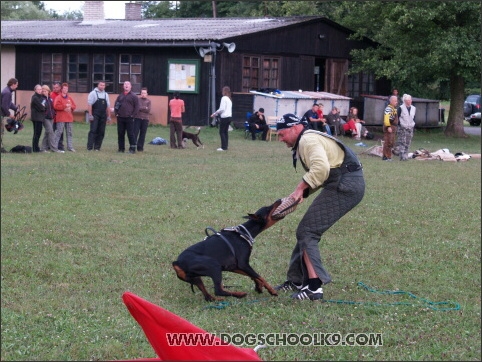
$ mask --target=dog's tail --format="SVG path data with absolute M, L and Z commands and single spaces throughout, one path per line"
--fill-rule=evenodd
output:
M 200 133 L 201 127 L 197 127 L 197 131 L 196 135 L 199 135 Z

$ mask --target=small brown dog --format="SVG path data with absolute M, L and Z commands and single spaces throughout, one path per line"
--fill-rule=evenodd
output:
M 187 139 L 190 139 L 197 148 L 202 147 L 204 150 L 204 146 L 199 137 L 199 134 L 201 129 L 202 128 L 198 127 L 197 133 L 190 133 L 183 130 L 182 135 L 182 139 L 183 139 L 182 143 L 184 148 L 186 147 L 187 143 Z

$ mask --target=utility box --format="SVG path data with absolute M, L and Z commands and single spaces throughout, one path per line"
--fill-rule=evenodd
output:
M 412 96 L 412 105 L 416 107 L 415 123 L 415 127 L 420 128 L 431 128 L 439 126 L 440 116 L 440 101 L 420 98 L 416 98 Z M 383 125 L 384 111 L 388 104 L 388 96 L 366 95 L 361 95 L 364 99 L 364 111 L 363 115 L 366 126 L 379 126 Z
M 285 114 L 290 113 L 297 115 L 298 117 L 302 117 L 306 111 L 311 110 L 313 103 L 324 104 L 323 112 L 326 116 L 335 105 L 340 111 L 340 115 L 344 117 L 348 115 L 350 102 L 351 98 L 335 94 L 324 92 L 292 91 L 280 91 L 269 93 L 264 93 L 256 91 L 249 91 L 254 95 L 253 104 L 253 110 L 256 111 L 260 108 L 264 108 L 266 116 L 273 116 L 280 117 Z

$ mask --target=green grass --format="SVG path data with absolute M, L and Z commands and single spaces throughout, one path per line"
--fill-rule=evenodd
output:
M 130 291 L 184 318 L 211 333 L 383 333 L 383 347 L 272 346 L 258 351 L 263 360 L 481 360 L 481 264 L 481 236 L 480 229 L 481 175 L 480 158 L 458 163 L 435 161 L 383 162 L 377 157 L 361 154 L 367 185 L 365 197 L 359 205 L 324 234 L 320 244 L 322 258 L 334 281 L 324 289 L 326 300 L 362 302 L 366 304 L 346 304 L 291 301 L 288 293 L 276 297 L 255 293 L 250 279 L 236 274 L 225 273 L 225 283 L 250 294 L 243 300 L 226 299 L 230 302 L 224 309 L 205 308 L 215 304 L 204 302 L 200 292 L 192 293 L 188 284 L 177 279 L 170 264 L 184 248 L 204 238 L 204 227 L 220 228 L 243 223 L 242 216 L 291 193 L 303 174 L 300 166 L 296 173 L 291 165 L 291 152 L 282 143 L 245 140 L 243 130 L 230 132 L 228 153 L 215 152 L 220 144 L 217 129 L 205 128 L 200 135 L 207 148 L 196 150 L 191 142 L 186 150 L 172 150 L 167 146 L 146 145 L 146 153 L 133 155 L 117 153 L 116 128 L 109 125 L 102 152 L 85 151 L 88 129 L 85 124 L 74 124 L 74 143 L 77 153 L 55 154 L 1 154 L 1 360 L 114 360 L 156 356 L 140 328 L 121 301 L 124 291 Z M 308 199 L 297 211 L 258 236 L 251 260 L 252 266 L 274 286 L 284 280 L 298 222 L 312 200 Z M 431 152 L 447 147 L 451 152 L 481 153 L 480 137 L 447 140 L 441 130 L 415 131 L 412 150 L 423 147 Z M 403 290 L 435 302 L 450 301 L 460 303 L 460 310 L 436 311 L 407 296 L 371 293 L 356 285 L 360 281 L 377 290 Z M 32 133 L 30 121 L 17 136 L 7 132 L 3 141 L 8 149 L 18 144 L 30 145 Z M 168 139 L 168 128 L 149 127 L 147 141 L 159 136 Z M 367 149 L 354 146 L 355 141 L 344 139 L 358 154 Z M 411 306 L 389 304 L 413 301 Z M 370 147 L 377 142 L 365 141 Z

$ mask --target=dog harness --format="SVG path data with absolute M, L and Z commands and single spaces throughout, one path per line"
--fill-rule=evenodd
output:
M 241 225 L 236 226 L 222 229 L 221 231 L 228 231 L 237 232 L 240 236 L 242 238 L 252 247 L 254 243 L 254 239 L 246 228 L 242 225 Z M 235 250 L 234 249 L 230 241 L 223 235 L 219 232 L 215 231 L 213 228 L 209 227 L 205 228 L 205 232 L 207 236 L 205 239 L 214 235 L 221 237 L 226 244 L 227 244 L 231 251 L 234 256 L 236 256 Z M 211 235 L 207 231 L 211 231 L 215 233 Z
M 238 226 L 231 227 L 222 229 L 222 231 L 230 231 L 237 232 L 240 236 L 242 238 L 246 241 L 247 241 L 250 246 L 251 247 L 252 247 L 255 241 L 254 239 L 246 228 L 242 225 L 238 225 Z

